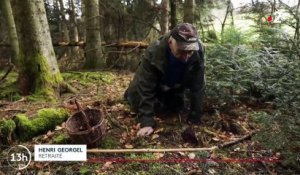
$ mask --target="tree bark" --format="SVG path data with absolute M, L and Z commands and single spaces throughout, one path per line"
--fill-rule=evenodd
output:
M 73 0 L 70 0 L 70 23 L 69 27 L 70 25 L 69 31 L 70 29 L 70 41 L 73 42 L 78 42 L 79 40 L 78 26 L 77 23 L 76 14 L 75 5 Z M 72 47 L 71 50 L 71 57 L 73 57 L 78 54 L 78 51 L 79 47 Z
M 62 39 L 62 42 L 70 42 L 69 22 L 68 21 L 66 18 L 64 3 L 64 1 L 62 0 L 58 0 L 59 2 L 60 9 L 59 7 L 60 15 L 60 26 L 61 24 L 60 37 L 61 37 L 60 42 Z M 66 55 L 64 56 L 72 57 L 71 54 L 72 53 L 70 48 L 66 49 L 61 55 Z
M 184 17 L 183 21 L 189 23 L 193 24 L 194 22 L 194 12 L 195 4 L 195 0 L 185 0 L 184 5 Z
M 230 4 L 231 6 L 230 11 L 231 21 L 231 25 L 234 26 L 234 20 L 233 9 L 233 5 L 231 1 L 232 0 L 230 0 Z
M 170 24 L 170 29 L 172 29 L 177 25 L 176 10 L 177 6 L 176 8 L 176 1 L 174 0 L 170 0 L 170 20 L 171 26 Z
M 63 0 L 59 0 L 59 4 L 60 6 L 59 10 L 60 10 L 61 21 L 62 31 L 61 36 L 63 40 L 63 42 L 69 42 L 70 40 L 69 32 L 66 18 L 65 10 L 63 2 Z
M 70 0 L 70 29 L 69 27 L 70 33 L 70 41 L 73 42 L 78 42 L 79 38 L 78 33 L 77 22 L 76 17 L 75 6 L 73 0 Z
M 0 3 L 1 8 L 6 21 L 8 30 L 9 38 L 11 46 L 11 59 L 12 63 L 16 65 L 18 68 L 19 60 L 18 62 L 19 56 L 19 46 L 17 34 L 16 30 L 15 23 L 13 16 L 12 11 L 10 0 L 1 0 Z
M 296 26 L 295 30 L 294 39 L 297 41 L 295 42 L 300 42 L 300 31 L 299 33 L 300 29 L 299 30 L 300 26 L 300 19 L 299 14 L 300 16 L 299 12 L 300 14 L 299 10 L 300 12 L 300 0 L 298 0 L 298 2 L 296 10 L 296 15 L 294 16 L 298 17 L 296 19 Z
M 232 0 L 228 0 L 227 2 L 227 6 L 226 13 L 224 19 L 222 23 L 221 32 L 221 38 L 223 41 L 223 35 L 226 23 L 227 18 L 229 13 L 233 10 L 233 7 L 231 1 Z
M 13 0 L 14 14 L 20 49 L 20 58 L 21 64 L 19 72 L 18 83 L 20 91 L 23 95 L 26 95 L 34 93 L 38 95 L 42 95 L 44 99 L 45 98 L 49 97 L 52 99 L 56 98 L 58 94 L 58 89 L 60 84 L 63 80 L 59 70 L 55 56 L 54 50 L 52 45 L 49 27 L 46 16 L 46 13 L 44 3 L 42 0 Z
M 162 0 L 161 3 L 161 12 L 160 19 L 161 35 L 162 35 L 168 32 L 169 28 L 168 29 L 169 21 L 169 0 Z
M 85 22 L 85 5 L 84 0 L 81 0 L 81 17 L 79 23 L 80 23 L 79 32 L 80 30 L 80 35 L 81 39 L 79 40 L 82 40 L 86 41 L 86 37 Z
M 104 59 L 102 59 L 101 43 L 100 30 L 99 10 L 98 6 L 99 6 L 98 0 L 85 0 L 84 2 L 85 6 L 86 32 L 86 45 L 85 49 L 86 61 L 84 67 L 85 68 L 103 68 L 105 65 Z
M 200 20 L 199 26 L 201 30 L 201 36 L 202 34 L 201 38 L 202 36 L 202 41 L 205 41 L 205 34 L 203 24 L 202 16 L 201 11 L 198 12 L 199 18 L 199 22 Z

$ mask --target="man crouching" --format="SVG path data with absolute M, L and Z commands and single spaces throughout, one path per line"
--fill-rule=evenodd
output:
M 141 58 L 139 66 L 132 81 L 129 86 L 124 95 L 125 99 L 138 115 L 138 119 L 141 124 L 141 128 L 136 135 L 141 136 L 146 136 L 151 134 L 155 125 L 155 121 L 153 117 L 159 113 L 166 112 L 180 112 L 184 107 L 184 93 L 185 89 L 190 89 L 190 102 L 188 118 L 187 119 L 188 123 L 196 124 L 200 124 L 201 120 L 204 89 L 204 48 L 198 38 L 197 31 L 194 26 L 188 23 L 183 23 L 178 25 L 167 34 L 163 36 L 149 46 Z

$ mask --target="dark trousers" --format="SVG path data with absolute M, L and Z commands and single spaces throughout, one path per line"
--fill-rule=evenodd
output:
M 159 114 L 172 113 L 177 113 L 185 109 L 184 96 L 183 90 L 175 90 L 171 89 L 171 90 L 163 92 L 164 91 L 160 91 L 157 95 L 157 103 L 155 106 L 155 112 Z

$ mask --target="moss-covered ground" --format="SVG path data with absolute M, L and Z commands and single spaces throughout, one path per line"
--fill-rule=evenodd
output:
M 151 136 L 144 138 L 137 138 L 136 134 L 139 128 L 136 122 L 136 115 L 130 111 L 128 106 L 123 100 L 123 94 L 133 75 L 129 72 L 109 71 L 111 72 L 68 72 L 62 74 L 65 81 L 78 90 L 79 94 L 63 93 L 57 103 L 51 103 L 44 101 L 33 101 L 29 98 L 18 96 L 12 88 L 10 93 L 4 93 L 13 83 L 16 77 L 15 73 L 9 74 L 5 83 L 0 85 L 0 119 L 9 123 L 2 133 L 8 136 L 15 127 L 11 122 L 14 117 L 26 121 L 24 126 L 42 127 L 36 111 L 46 108 L 63 108 L 71 114 L 77 112 L 76 106 L 72 101 L 75 97 L 83 107 L 96 108 L 102 110 L 108 122 L 107 133 L 97 148 L 104 149 L 161 148 L 209 147 L 234 140 L 248 134 L 258 128 L 251 120 L 250 114 L 255 110 L 250 106 L 238 104 L 225 111 L 207 109 L 203 118 L 203 124 L 193 128 L 199 141 L 198 146 L 184 141 L 181 136 L 182 130 L 188 126 L 185 122 L 186 115 L 155 118 L 159 124 Z M 163 174 L 254 174 L 276 172 L 276 163 L 259 161 L 251 162 L 252 157 L 269 157 L 273 155 L 260 147 L 253 140 L 246 140 L 235 145 L 217 151 L 158 153 L 124 153 L 88 154 L 88 160 L 97 160 L 93 162 L 32 162 L 28 168 L 19 172 L 21 174 L 82 174 L 86 175 L 107 174 L 139 174 L 144 175 Z M 25 135 L 17 135 L 18 140 L 12 137 L 9 144 L 0 143 L 1 154 L 5 155 L 11 146 L 21 144 L 33 151 L 33 144 L 73 144 L 66 131 L 65 122 L 57 120 L 56 127 L 52 128 L 47 128 L 27 141 L 21 141 L 29 138 Z M 1 171 L 7 174 L 17 174 L 18 171 L 11 169 L 4 160 L 0 160 Z M 4 122 L 0 122 L 1 127 Z

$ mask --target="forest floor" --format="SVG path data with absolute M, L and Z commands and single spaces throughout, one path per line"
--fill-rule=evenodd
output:
M 250 134 L 259 130 L 259 126 L 252 121 L 251 113 L 260 110 L 269 110 L 268 106 L 260 104 L 244 104 L 238 103 L 228 107 L 224 110 L 212 107 L 206 109 L 203 118 L 203 124 L 199 126 L 191 126 L 196 135 L 197 142 L 182 138 L 182 133 L 188 126 L 185 121 L 185 115 L 167 116 L 156 118 L 158 125 L 152 135 L 144 138 L 136 137 L 139 126 L 136 121 L 136 114 L 130 111 L 129 106 L 123 101 L 123 94 L 133 76 L 133 73 L 122 71 L 112 71 L 108 72 L 75 72 L 63 73 L 65 81 L 78 90 L 79 94 L 63 94 L 58 103 L 54 104 L 47 102 L 34 102 L 25 97 L 20 98 L 16 101 L 0 100 L 0 119 L 10 119 L 18 113 L 24 113 L 31 117 L 40 109 L 50 107 L 62 107 L 68 110 L 71 115 L 78 111 L 72 101 L 75 97 L 84 108 L 96 108 L 101 110 L 107 120 L 107 132 L 97 149 L 128 149 L 151 148 L 159 149 L 174 148 L 208 148 L 230 142 L 246 136 L 248 138 L 213 151 L 202 151 L 186 152 L 182 151 L 154 153 L 110 153 L 92 154 L 88 153 L 86 162 L 38 162 L 32 161 L 25 170 L 15 170 L 5 163 L 5 158 L 0 159 L 1 171 L 6 174 L 37 174 L 41 175 L 56 174 L 158 174 L 231 174 L 294 174 L 286 169 L 284 173 L 277 158 L 278 153 L 264 149 Z M 32 151 L 35 144 L 73 144 L 68 136 L 64 122 L 53 130 L 38 136 L 24 143 L 17 139 L 13 140 L 10 145 L 5 146 L 0 144 L 2 153 L 6 152 L 13 145 L 24 145 Z

